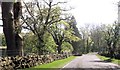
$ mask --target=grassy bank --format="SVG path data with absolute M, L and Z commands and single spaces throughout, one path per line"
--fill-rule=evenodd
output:
M 45 70 L 53 70 L 53 68 L 56 69 L 57 68 L 61 68 L 68 63 L 73 60 L 76 56 L 71 56 L 65 59 L 59 60 L 54 61 L 50 63 L 37 66 L 31 68 L 25 69 L 23 70 L 40 70 L 38 69 Z
M 100 56 L 102 55 L 97 55 L 101 60 L 114 63 L 120 65 L 120 59 L 113 59 L 115 58 L 110 59 L 110 57 Z

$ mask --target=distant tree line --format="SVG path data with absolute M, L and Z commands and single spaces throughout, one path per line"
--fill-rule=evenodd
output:
M 91 25 L 93 26 L 88 25 L 87 24 L 85 28 L 80 28 L 80 32 L 82 36 L 82 43 L 83 41 L 81 48 L 83 48 L 83 53 L 96 52 L 98 52 L 104 55 L 109 56 L 112 58 L 115 57 L 119 57 L 116 55 L 120 55 L 120 24 L 116 22 L 115 23 L 110 25 L 111 24 L 107 25 L 103 24 L 99 26 Z

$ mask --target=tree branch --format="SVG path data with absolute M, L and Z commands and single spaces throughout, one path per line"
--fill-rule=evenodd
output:
M 44 0 L 43 1 L 49 6 L 49 3 L 48 3 Z
M 48 22 L 50 15 L 51 7 L 51 3 L 50 1 L 49 6 L 48 12 L 45 23 L 47 26 Z
M 31 29 L 25 26 L 21 26 L 25 29 L 31 30 Z
M 37 6 L 41 16 L 41 22 L 43 19 L 43 15 L 41 11 L 41 9 L 39 5 L 39 2 L 37 0 Z
M 61 22 L 60 21 L 69 19 L 70 17 L 66 18 L 64 18 L 57 20 L 54 21 L 52 20 L 48 22 L 49 24 L 50 25 L 57 22 Z
M 34 30 L 26 21 L 27 17 L 25 20 L 23 16 L 21 16 L 24 24 L 25 22 L 26 24 L 28 26 L 23 28 L 28 28 L 29 26 L 29 30 L 31 30 L 35 35 L 36 33 Z M 22 25 L 22 27 L 23 27 L 23 26 Z
M 61 4 L 68 3 L 66 2 L 56 2 L 58 3 L 51 5 L 53 6 L 57 6 L 55 5 Z
M 22 2 L 24 3 L 27 10 L 30 15 L 34 20 L 34 22 L 38 22 L 37 21 L 34 17 L 34 16 L 30 11 L 28 7 L 24 1 Z

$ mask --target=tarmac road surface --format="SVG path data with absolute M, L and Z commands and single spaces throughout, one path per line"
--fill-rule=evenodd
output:
M 77 57 L 69 63 L 64 66 L 63 69 L 60 70 L 120 70 L 120 66 L 119 65 L 108 62 L 103 61 L 99 59 L 96 55 L 97 54 L 84 54 L 86 55 L 79 56 Z

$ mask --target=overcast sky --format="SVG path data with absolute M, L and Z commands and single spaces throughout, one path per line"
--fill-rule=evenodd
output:
M 71 10 L 71 12 L 74 16 L 76 18 L 77 24 L 78 27 L 83 26 L 85 24 L 99 24 L 103 23 L 104 24 L 111 24 L 115 22 L 113 21 L 116 21 L 118 16 L 117 15 L 118 12 L 117 3 L 119 0 L 68 0 L 71 1 L 67 4 L 69 5 L 75 8 L 76 9 Z M 0 27 L 0 32 L 2 32 L 2 30 Z
M 105 24 L 109 24 L 114 23 L 115 20 L 116 22 L 118 15 L 117 17 L 118 9 L 117 4 L 119 0 L 71 0 L 70 4 L 74 6 L 75 8 L 72 12 L 74 15 L 76 19 L 78 26 L 78 27 L 83 25 L 87 23 L 88 24 L 101 24 L 101 23 Z

